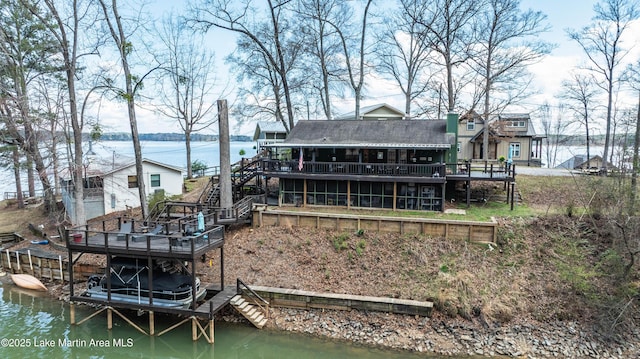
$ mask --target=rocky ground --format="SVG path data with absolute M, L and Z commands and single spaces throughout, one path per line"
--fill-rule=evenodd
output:
M 636 357 L 640 351 L 640 332 L 635 324 L 640 321 L 637 311 L 624 325 L 626 329 L 613 336 L 595 329 L 595 315 L 586 313 L 585 300 L 579 295 L 554 272 L 553 263 L 540 258 L 554 250 L 554 245 L 541 234 L 546 226 L 563 226 L 564 218 L 551 221 L 521 223 L 521 228 L 536 228 L 538 235 L 529 234 L 532 244 L 513 243 L 494 247 L 415 236 L 401 236 L 368 232 L 363 235 L 297 228 L 237 229 L 229 232 L 225 252 L 227 282 L 238 277 L 252 284 L 326 292 L 393 297 L 435 301 L 436 309 L 431 318 L 355 311 L 275 309 L 268 327 L 394 348 L 447 355 L 500 355 L 535 358 L 560 357 L 574 358 L 591 357 Z M 202 270 L 201 277 L 216 281 L 214 272 Z M 506 227 L 516 231 L 513 224 L 504 223 Z

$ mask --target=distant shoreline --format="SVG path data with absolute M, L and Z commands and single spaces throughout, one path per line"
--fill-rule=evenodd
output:
M 138 135 L 140 141 L 184 141 L 185 137 L 184 133 L 142 133 Z M 132 139 L 130 133 L 119 132 L 119 133 L 103 133 L 97 141 L 131 141 Z M 192 134 L 190 140 L 194 142 L 211 142 L 218 141 L 219 137 L 218 135 Z M 252 142 L 253 140 L 251 136 L 241 135 L 230 135 L 230 141 L 235 142 Z M 89 137 L 84 140 L 88 141 Z

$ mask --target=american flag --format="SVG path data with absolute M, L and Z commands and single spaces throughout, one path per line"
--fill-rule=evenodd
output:
M 301 171 L 302 171 L 303 167 L 303 150 L 304 149 L 300 148 L 299 155 L 298 170 Z

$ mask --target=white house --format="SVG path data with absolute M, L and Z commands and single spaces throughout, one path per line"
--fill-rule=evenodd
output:
M 139 196 L 135 166 L 135 162 L 119 165 L 110 164 L 110 168 L 105 170 L 105 163 L 93 163 L 85 169 L 84 188 L 85 198 L 84 198 L 86 218 L 91 219 L 99 216 L 140 206 Z M 166 196 L 170 196 L 182 194 L 183 184 L 183 169 L 144 158 L 142 162 L 146 196 L 148 197 L 158 191 L 164 191 Z M 75 219 L 74 207 L 75 199 L 73 195 L 73 182 L 68 179 L 62 179 L 62 193 L 63 203 L 72 221 Z

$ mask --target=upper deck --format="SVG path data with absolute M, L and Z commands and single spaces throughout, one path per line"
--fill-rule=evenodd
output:
M 270 175 L 285 178 L 308 178 L 341 179 L 345 180 L 352 179 L 361 180 L 365 179 L 376 182 L 387 181 L 397 181 L 425 183 L 444 183 L 448 180 L 468 180 L 513 181 L 515 177 L 515 165 L 483 162 L 479 163 L 446 164 L 438 163 L 432 164 L 408 163 L 364 163 L 346 162 L 288 161 L 265 159 L 262 163 L 262 172 Z
M 195 226 L 184 225 L 178 225 L 174 223 L 158 223 L 151 226 L 136 226 L 136 222 L 123 222 L 130 225 L 125 225 L 118 219 L 119 226 L 104 220 L 101 226 L 89 225 L 79 228 L 68 229 L 66 233 L 66 241 L 67 247 L 70 251 L 100 254 L 120 255 L 165 258 L 190 259 L 200 256 L 213 249 L 222 247 L 224 243 L 224 226 L 219 225 L 205 226 L 205 230 L 201 232 L 194 232 Z

